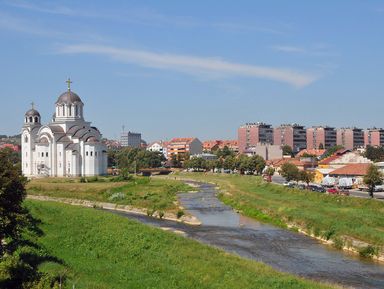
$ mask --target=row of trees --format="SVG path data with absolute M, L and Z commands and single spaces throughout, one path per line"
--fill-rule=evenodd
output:
M 131 148 L 127 147 L 120 150 L 108 150 L 108 167 L 117 167 L 121 169 L 125 168 L 131 171 L 136 171 L 143 168 L 157 168 L 162 166 L 166 159 L 162 153 L 149 151 L 142 149 L 135 148 Z
M 191 158 L 184 163 L 184 167 L 189 169 L 202 170 L 206 171 L 209 170 L 221 169 L 234 171 L 235 170 L 239 171 L 241 175 L 245 173 L 250 174 L 255 174 L 260 175 L 263 171 L 266 165 L 265 160 L 260 156 L 256 155 L 250 157 L 246 155 L 241 155 L 235 156 L 234 154 L 230 154 L 225 157 L 221 157 L 216 160 L 206 160 L 202 158 L 195 157 Z
M 282 164 L 280 173 L 288 182 L 291 181 L 302 181 L 306 183 L 307 185 L 312 182 L 314 181 L 315 176 L 314 172 L 310 171 L 304 171 L 306 170 L 300 171 L 298 167 L 291 163 L 287 163 Z

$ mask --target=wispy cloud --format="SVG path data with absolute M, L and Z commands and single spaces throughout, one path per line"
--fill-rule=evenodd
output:
M 260 66 L 237 63 L 231 62 L 217 58 L 199 57 L 187 55 L 182 55 L 161 53 L 139 50 L 125 49 L 108 46 L 83 44 L 77 44 L 75 45 L 66 45 L 57 48 L 57 53 L 64 54 L 93 54 L 106 56 L 112 59 L 125 63 L 131 63 L 142 66 L 159 69 L 164 69 L 193 74 L 199 76 L 221 77 L 238 76 L 243 76 L 267 79 L 287 83 L 296 87 L 303 87 L 315 81 L 318 77 L 310 73 L 299 72 L 289 69 Z
M 282 46 L 276 45 L 278 46 L 273 46 L 272 48 L 277 51 L 293 53 L 307 53 L 307 50 L 305 48 L 293 46 Z

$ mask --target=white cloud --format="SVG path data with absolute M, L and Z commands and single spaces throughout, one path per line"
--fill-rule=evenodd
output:
M 75 45 L 66 45 L 58 48 L 57 52 L 63 54 L 94 54 L 106 56 L 118 61 L 126 63 L 131 63 L 142 66 L 160 69 L 166 69 L 193 74 L 199 76 L 218 77 L 243 76 L 267 79 L 287 83 L 296 87 L 303 87 L 315 81 L 318 77 L 312 74 L 299 72 L 289 69 L 250 65 L 231 62 L 223 60 L 219 58 L 197 57 L 195 56 L 158 53 L 148 51 L 116 48 L 110 46 L 81 44 Z
M 307 50 L 305 48 L 293 46 L 273 46 L 272 48 L 277 51 L 287 52 L 294 53 L 307 53 Z

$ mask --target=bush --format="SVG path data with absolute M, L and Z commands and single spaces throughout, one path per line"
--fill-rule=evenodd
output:
M 368 246 L 360 248 L 359 251 L 359 255 L 362 257 L 367 258 L 371 258 L 376 255 L 378 255 L 378 248 L 375 247 L 371 245 L 368 245 Z
M 97 182 L 98 180 L 98 176 L 92 176 L 94 177 L 87 178 L 87 182 Z
M 111 201 L 120 201 L 125 199 L 126 197 L 125 193 L 119 192 L 115 193 L 113 193 L 108 199 Z
M 154 216 L 152 215 L 156 212 L 155 211 L 153 208 L 151 209 L 148 208 L 147 211 L 147 216 Z
M 184 213 L 185 214 L 183 210 L 178 210 L 177 213 L 177 218 L 180 219 L 183 215 L 184 217 Z
M 163 219 L 164 215 L 164 211 L 159 211 L 158 214 L 160 219 Z
M 333 246 L 338 249 L 342 249 L 344 246 L 344 240 L 342 238 L 338 237 L 336 237 L 335 239 L 334 237 L 333 243 L 334 241 Z
M 80 183 L 86 183 L 86 178 L 85 177 L 81 177 L 80 179 Z
M 335 235 L 336 231 L 335 228 L 332 227 L 330 228 L 324 232 L 323 236 L 326 240 L 330 240 L 333 235 Z

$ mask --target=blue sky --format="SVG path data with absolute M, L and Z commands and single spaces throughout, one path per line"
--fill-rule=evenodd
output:
M 384 101 L 384 1 L 145 1 L 0 1 L 0 59 L 1 96 L 0 134 L 15 134 L 20 131 L 24 113 L 34 100 L 44 122 L 49 122 L 57 98 L 66 88 L 65 80 L 69 75 L 73 81 L 72 88 L 85 102 L 85 117 L 98 127 L 107 138 L 118 138 L 122 125 L 132 131 L 140 131 L 146 140 L 165 139 L 177 136 L 196 136 L 202 139 L 235 138 L 237 127 L 246 122 L 263 121 L 275 125 L 295 122 L 308 126 L 322 124 L 336 126 L 383 127 Z

